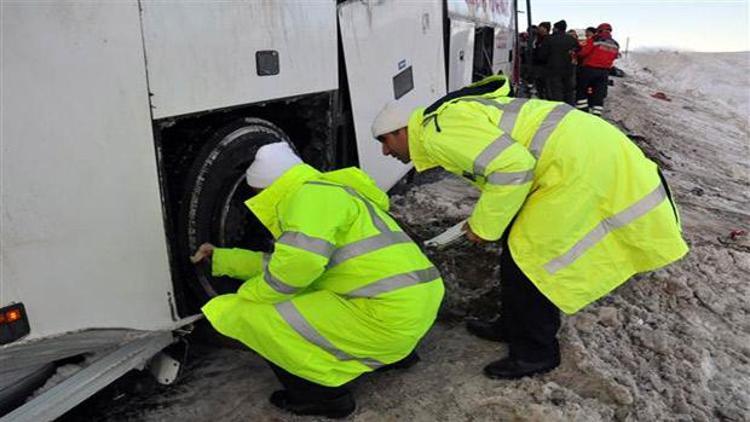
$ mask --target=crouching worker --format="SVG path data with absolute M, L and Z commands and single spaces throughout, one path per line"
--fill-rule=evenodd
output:
M 354 168 L 322 173 L 301 162 L 285 142 L 261 146 L 246 174 L 248 185 L 261 192 L 246 202 L 247 206 L 271 232 L 276 240 L 273 253 L 264 260 L 263 253 L 239 249 L 216 248 L 203 244 L 194 257 L 194 262 L 211 257 L 213 275 L 247 279 L 236 293 L 216 296 L 201 309 L 215 329 L 222 334 L 242 342 L 267 360 L 284 389 L 273 393 L 269 400 L 276 406 L 296 414 L 345 417 L 355 410 L 355 401 L 346 384 L 365 373 L 382 368 L 407 367 L 419 360 L 413 349 L 435 321 L 444 290 L 439 272 L 417 246 L 388 214 L 389 199 L 363 171 Z

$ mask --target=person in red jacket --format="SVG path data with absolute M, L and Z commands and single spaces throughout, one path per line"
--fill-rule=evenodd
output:
M 619 44 L 611 37 L 612 26 L 607 23 L 603 23 L 598 26 L 596 35 L 588 39 L 578 54 L 579 63 L 581 67 L 577 84 L 577 96 L 576 108 L 589 112 L 596 115 L 602 115 L 604 99 L 607 95 L 608 77 L 614 61 L 619 56 Z M 588 94 L 588 87 L 592 87 L 592 93 Z

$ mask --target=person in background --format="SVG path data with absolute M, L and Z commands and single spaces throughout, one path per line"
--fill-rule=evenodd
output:
M 562 101 L 573 106 L 575 105 L 575 65 L 570 57 L 575 54 L 580 47 L 576 39 L 565 33 L 567 26 L 565 19 L 554 23 L 554 31 L 552 35 L 546 37 L 539 48 L 538 57 L 539 61 L 544 64 L 544 76 L 547 93 L 547 99 L 555 101 Z
M 539 50 L 542 44 L 551 31 L 551 22 L 543 21 L 537 27 L 536 37 L 534 37 L 532 55 L 532 62 L 533 82 L 536 89 L 536 94 L 538 98 L 547 99 L 547 92 L 544 73 L 544 63 L 539 56 Z
M 586 40 L 587 40 L 594 37 L 596 34 L 596 28 L 592 27 L 587 27 L 585 31 L 585 36 Z
M 577 55 L 581 66 L 581 73 L 578 83 L 576 99 L 576 107 L 583 111 L 588 111 L 598 116 L 602 114 L 604 103 L 606 97 L 609 80 L 609 74 L 615 60 L 619 54 L 619 44 L 611 37 L 612 27 L 609 23 L 602 23 L 597 28 L 597 34 L 588 39 Z M 587 92 L 591 86 L 591 95 Z
M 577 52 L 581 49 L 579 48 L 574 51 L 571 51 L 571 61 L 574 65 L 576 69 L 575 71 L 576 79 L 577 81 L 577 76 L 578 72 L 577 71 L 578 65 Z M 578 35 L 577 31 L 573 29 L 567 30 L 567 34 L 574 38 L 579 45 L 579 47 L 581 46 L 581 42 Z
M 527 32 L 523 32 L 519 34 L 520 72 L 520 76 L 523 86 L 523 92 L 530 92 L 532 87 L 530 58 L 531 46 L 529 34 L 534 34 L 536 30 L 536 26 L 531 26 Z
M 578 53 L 577 51 L 575 60 L 577 64 L 576 69 L 576 96 L 578 96 L 577 92 L 581 87 L 585 87 L 587 98 L 591 97 L 590 96 L 591 87 L 589 85 L 585 85 L 582 79 L 583 72 L 582 71 L 582 60 L 578 58 Z M 585 40 L 579 40 L 580 47 L 582 47 L 586 44 L 589 39 L 593 38 L 596 34 L 596 27 L 587 27 L 585 30 Z M 586 110 L 591 110 L 591 106 L 590 102 L 587 102 L 588 108 L 587 106 Z

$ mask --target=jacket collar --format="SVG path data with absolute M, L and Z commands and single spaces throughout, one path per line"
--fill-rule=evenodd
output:
M 295 192 L 305 183 L 314 180 L 320 180 L 351 187 L 361 195 L 386 212 L 389 210 L 389 199 L 386 193 L 379 188 L 373 179 L 360 169 L 354 167 L 323 173 L 306 164 L 298 164 L 288 170 L 268 187 L 255 196 L 247 200 L 245 204 L 264 226 L 266 226 L 275 238 L 279 237 L 282 231 L 279 220 L 279 204 L 285 199 Z
M 418 108 L 412 113 L 407 127 L 409 151 L 411 160 L 419 173 L 439 165 L 428 154 L 424 146 L 423 131 L 424 127 L 430 120 L 436 118 L 433 116 L 425 120 L 423 115 L 425 108 Z
M 454 92 L 447 94 L 427 108 L 419 108 L 412 112 L 407 128 L 410 157 L 417 171 L 421 172 L 438 166 L 439 164 L 432 159 L 427 152 L 424 145 L 424 128 L 435 120 L 439 120 L 439 113 L 458 99 L 476 97 L 489 98 L 498 98 L 507 97 L 510 92 L 509 81 L 504 75 L 493 75 Z
M 253 212 L 263 225 L 267 227 L 274 237 L 277 238 L 281 235 L 281 228 L 279 222 L 277 209 L 279 204 L 290 194 L 294 192 L 302 186 L 305 182 L 318 178 L 321 173 L 317 170 L 306 164 L 298 164 L 288 170 L 283 174 L 269 186 L 253 197 L 245 201 L 245 205 Z

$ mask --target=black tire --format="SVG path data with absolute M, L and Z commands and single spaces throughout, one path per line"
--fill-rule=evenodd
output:
M 269 143 L 286 142 L 292 145 L 285 133 L 270 122 L 255 118 L 244 118 L 221 127 L 203 147 L 194 161 L 185 180 L 185 188 L 178 225 L 178 257 L 183 275 L 182 279 L 195 300 L 194 312 L 212 296 L 211 290 L 218 294 L 234 292 L 241 282 L 227 277 L 213 278 L 207 265 L 195 267 L 188 258 L 205 241 L 221 247 L 238 247 L 255 250 L 270 251 L 272 244 L 272 235 L 245 206 L 244 202 L 255 194 L 245 182 L 245 171 L 255 158 L 258 148 Z

